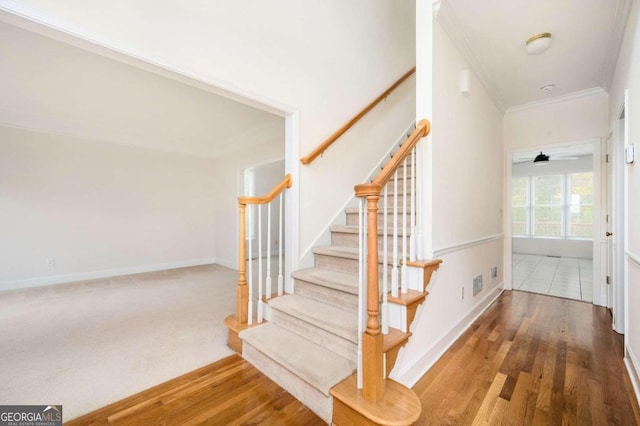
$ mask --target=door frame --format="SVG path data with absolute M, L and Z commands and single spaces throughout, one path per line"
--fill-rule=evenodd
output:
M 601 265 L 603 256 L 601 247 L 602 243 L 599 237 L 602 233 L 603 213 L 602 215 L 603 197 L 602 185 L 603 179 L 603 151 L 606 152 L 606 146 L 601 137 L 595 137 L 580 140 L 551 144 L 521 147 L 508 150 L 504 158 L 505 164 L 504 221 L 504 269 L 505 289 L 513 289 L 513 268 L 512 264 L 513 258 L 512 248 L 511 201 L 512 158 L 515 153 L 531 151 L 545 151 L 546 149 L 593 143 L 593 175 L 594 195 L 592 256 L 593 260 L 593 295 L 592 304 L 606 306 L 607 300 L 604 282 L 604 275 L 606 271 L 606 265 Z
M 625 167 L 625 147 L 628 143 L 628 121 L 625 116 L 626 110 L 628 91 L 625 91 L 625 101 L 619 110 L 612 124 L 611 136 L 607 143 L 607 151 L 610 156 L 607 166 L 607 176 L 613 178 L 606 186 L 609 192 L 607 199 L 607 211 L 610 216 L 607 225 L 608 231 L 614 233 L 607 240 L 607 252 L 608 268 L 607 273 L 611 278 L 611 299 L 608 305 L 612 311 L 612 329 L 623 335 L 627 327 L 627 293 L 628 281 L 625 256 L 626 250 L 626 234 L 628 217 L 627 212 L 627 179 Z

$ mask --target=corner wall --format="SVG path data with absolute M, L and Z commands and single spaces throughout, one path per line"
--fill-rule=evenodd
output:
M 213 161 L 182 155 L 89 140 L 60 136 L 0 126 L 0 236 L 0 290 L 5 290 L 215 262 L 214 195 L 214 176 Z M 55 266 L 46 265 L 49 258 L 55 258 Z
M 459 92 L 459 71 L 470 68 L 439 24 L 434 23 L 434 63 L 432 135 L 431 139 L 432 161 L 429 179 L 432 183 L 432 216 L 434 257 L 441 258 L 443 262 L 428 288 L 430 293 L 420 309 L 412 328 L 413 335 L 406 347 L 402 349 L 391 377 L 409 386 L 413 385 L 481 311 L 501 292 L 503 280 L 502 218 L 503 188 L 502 115 L 478 79 L 472 74 L 470 95 L 466 96 Z M 474 297 L 472 293 L 473 278 L 479 275 L 483 276 L 483 290 Z M 491 280 L 490 271 L 491 266 L 497 266 L 498 276 Z M 464 287 L 464 299 L 460 295 Z
M 628 103 L 625 110 L 625 120 L 628 126 L 628 143 L 635 145 L 636 157 L 634 164 L 625 165 L 625 170 L 627 181 L 627 219 L 626 250 L 627 290 L 625 311 L 627 315 L 625 341 L 625 361 L 636 393 L 636 397 L 640 402 L 640 311 L 638 307 L 640 303 L 640 224 L 636 218 L 640 217 L 640 159 L 640 3 L 636 0 L 632 4 L 610 92 L 610 99 L 609 118 L 610 122 L 616 120 L 624 102 L 624 91 L 628 89 Z

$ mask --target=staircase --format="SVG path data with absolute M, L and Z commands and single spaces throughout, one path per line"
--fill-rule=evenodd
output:
M 234 328 L 230 327 L 229 340 L 232 347 L 241 353 L 243 357 L 303 403 L 329 424 L 410 424 L 420 414 L 420 405 L 414 393 L 389 379 L 385 380 L 387 392 L 397 392 L 396 398 L 411 399 L 413 406 L 408 414 L 397 408 L 398 404 L 383 400 L 368 402 L 359 397 L 355 375 L 358 364 L 358 340 L 362 338 L 358 328 L 359 257 L 359 209 L 348 208 L 345 212 L 345 225 L 331 227 L 331 246 L 314 247 L 315 267 L 293 271 L 295 293 L 266 299 L 266 322 L 258 326 Z M 400 350 L 411 336 L 410 327 L 418 307 L 428 294 L 426 289 L 432 274 L 439 266 L 440 260 L 411 262 L 406 258 L 404 262 L 410 271 L 406 276 L 408 290 L 395 296 L 387 295 L 391 326 L 383 338 L 384 378 L 392 370 Z M 386 213 L 380 209 L 377 214 L 379 230 L 386 221 L 390 228 L 393 224 L 393 197 L 394 186 L 391 181 L 387 186 L 388 209 Z M 384 260 L 380 253 L 378 280 L 381 289 L 384 270 L 391 281 L 392 259 L 389 253 Z M 412 184 L 397 186 L 397 210 L 403 210 L 403 197 L 410 197 Z M 402 228 L 396 240 L 378 231 L 378 244 L 382 248 L 385 238 L 391 254 L 391 247 L 402 243 Z M 405 179 L 411 179 L 410 165 L 404 165 L 409 169 Z M 405 176 L 401 168 L 397 176 Z M 397 253 L 403 253 L 400 246 Z M 387 269 L 381 266 L 387 262 Z

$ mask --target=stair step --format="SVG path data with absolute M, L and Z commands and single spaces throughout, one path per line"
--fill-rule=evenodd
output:
M 358 292 L 358 279 L 357 275 L 330 270 L 317 268 L 308 268 L 295 271 L 290 275 L 295 279 L 305 281 L 343 292 L 352 294 L 357 296 Z
M 359 243 L 359 228 L 356 226 L 351 226 L 335 225 L 330 228 L 331 232 L 331 239 L 332 245 L 348 247 L 358 247 Z M 388 250 L 393 250 L 393 230 L 389 225 L 387 228 L 387 238 Z M 382 250 L 384 241 L 383 232 L 383 228 L 381 225 L 378 229 L 378 247 Z M 402 227 L 399 228 L 398 233 L 397 246 L 400 254 L 402 249 Z M 409 237 L 410 232 L 407 232 L 407 242 Z
M 306 328 L 315 327 L 354 343 L 357 343 L 357 311 L 347 311 L 328 304 L 324 303 L 295 294 L 289 294 L 272 300 L 269 305 L 273 310 L 282 312 L 303 322 L 311 326 Z M 301 329 L 302 333 L 308 332 Z M 273 321 L 278 322 L 275 318 Z M 282 326 L 288 326 L 288 324 Z
M 290 393 L 329 424 L 332 420 L 333 398 L 329 393 L 330 389 L 347 377 L 353 374 L 356 369 L 356 363 L 346 359 L 317 344 L 310 341 L 273 323 L 272 322 L 240 332 L 240 336 L 244 342 L 243 357 L 268 377 Z
M 295 281 L 295 294 L 320 301 L 337 307 L 346 310 L 356 311 L 358 306 L 358 275 L 317 268 L 308 268 L 293 272 L 291 275 Z
M 384 213 L 382 204 L 379 204 L 379 209 L 377 215 L 377 224 L 380 228 L 383 224 L 384 216 L 386 216 L 387 226 L 392 226 L 394 218 L 393 209 L 389 206 L 388 210 L 386 215 Z M 358 226 L 359 214 L 359 207 L 349 207 L 345 209 L 346 217 L 346 225 L 351 226 Z M 397 217 L 398 225 L 401 229 L 402 225 L 402 215 L 404 211 L 403 207 L 401 204 L 397 210 L 398 214 Z M 407 215 L 407 226 L 409 229 L 410 225 L 409 215 Z M 407 205 L 407 213 L 409 213 L 409 205 Z M 365 216 L 366 219 L 366 213 Z
M 358 235 L 359 231 L 358 226 L 350 225 L 334 225 L 329 229 L 333 232 L 338 233 L 353 234 Z M 383 236 L 383 227 L 379 225 L 378 230 L 378 236 Z M 401 226 L 397 233 L 400 238 L 403 234 Z M 392 230 L 389 226 L 387 230 L 388 235 L 392 235 Z M 406 234 L 409 235 L 409 230 Z
M 330 396 L 329 390 L 336 384 L 353 373 L 357 367 L 355 363 L 299 335 L 273 323 L 269 323 L 240 332 L 240 336 L 245 343 L 249 344 L 311 385 L 326 396 Z

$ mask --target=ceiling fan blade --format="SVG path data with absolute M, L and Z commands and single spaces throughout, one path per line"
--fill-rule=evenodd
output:
M 552 156 L 551 155 L 550 160 L 557 160 L 555 161 L 562 160 L 578 160 L 579 158 L 580 157 L 570 156 Z

